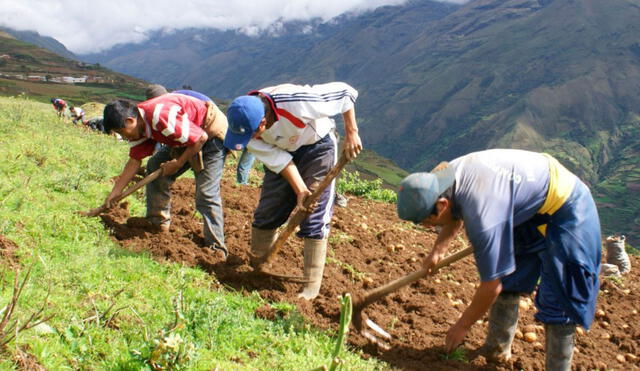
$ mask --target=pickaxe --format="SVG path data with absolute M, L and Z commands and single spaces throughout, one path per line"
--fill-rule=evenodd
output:
M 309 281 L 303 277 L 293 276 L 286 276 L 270 272 L 264 269 L 265 264 L 281 249 L 286 241 L 300 223 L 312 213 L 311 207 L 317 202 L 323 192 L 340 173 L 344 167 L 349 161 L 343 151 L 337 163 L 313 189 L 312 194 L 307 197 L 303 203 L 303 207 L 295 209 L 289 218 L 286 225 L 280 233 L 270 248 L 267 254 L 255 258 L 253 265 L 256 272 L 266 274 L 286 281 L 304 283 Z
M 384 349 L 389 349 L 389 346 L 384 340 L 377 337 L 366 328 L 368 328 L 386 339 L 390 339 L 391 335 L 386 332 L 378 325 L 367 317 L 363 312 L 365 307 L 389 294 L 426 276 L 430 273 L 427 269 L 423 268 L 370 291 L 366 295 L 358 297 L 354 297 L 353 304 L 353 326 L 366 338 Z M 441 268 L 449 265 L 471 254 L 473 250 L 471 246 L 450 255 L 440 261 L 430 269 L 434 272 Z
M 136 191 L 151 182 L 158 178 L 162 174 L 162 170 L 161 168 L 148 175 L 137 183 L 133 185 L 128 188 L 118 196 L 114 198 L 112 204 L 116 204 Z M 79 214 L 83 216 L 89 217 L 93 217 L 99 215 L 110 208 L 103 204 L 102 206 L 93 209 L 85 212 L 80 211 Z

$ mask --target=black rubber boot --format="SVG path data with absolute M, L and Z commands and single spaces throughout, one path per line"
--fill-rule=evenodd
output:
M 574 346 L 574 337 L 576 326 L 575 324 L 568 324 L 564 325 L 556 324 L 545 324 L 546 342 L 545 346 L 546 356 L 546 371 L 563 371 L 570 370 L 571 366 Z
M 520 295 L 516 293 L 501 293 L 494 303 L 490 311 L 489 318 L 488 333 L 484 344 L 482 348 L 482 353 L 489 361 L 505 362 L 511 359 L 511 346 L 517 327 Z

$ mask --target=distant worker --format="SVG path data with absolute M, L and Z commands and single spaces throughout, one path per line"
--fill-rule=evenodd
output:
M 245 147 L 242 151 L 240 156 L 238 160 L 236 172 L 236 180 L 237 184 L 243 185 L 247 185 L 249 183 L 249 179 L 250 171 L 253 166 L 255 156 Z
M 469 154 L 441 164 L 431 172 L 411 174 L 402 181 L 399 189 L 397 206 L 399 218 L 426 226 L 437 226 L 441 228 L 431 252 L 422 263 L 429 270 L 446 255 L 450 242 L 463 225 L 472 245 L 481 282 L 470 304 L 446 335 L 445 350 L 450 353 L 462 342 L 471 326 L 490 309 L 488 331 L 483 350 L 489 360 L 508 360 L 511 356 L 511 346 L 517 326 L 520 293 L 530 294 L 537 286 L 535 318 L 545 325 L 546 370 L 570 370 L 576 325 L 589 329 L 594 317 L 599 286 L 598 276 L 601 258 L 601 244 L 600 225 L 595 203 L 587 186 L 552 157 L 546 154 L 507 149 L 494 149 Z
M 63 117 L 64 114 L 67 106 L 67 104 L 65 100 L 58 98 L 51 98 L 51 103 L 53 104 L 54 108 L 56 111 L 59 118 Z
M 101 131 L 99 132 L 105 133 L 104 127 L 103 124 L 103 118 L 101 117 L 96 117 L 89 119 L 85 124 L 91 129 L 97 131 Z
M 222 141 L 227 129 L 227 120 L 225 116 L 211 100 L 205 101 L 182 94 L 169 93 L 137 104 L 127 100 L 116 100 L 106 105 L 104 112 L 104 127 L 108 132 L 114 131 L 131 142 L 128 162 L 105 201 L 105 205 L 109 206 L 131 180 L 140 167 L 142 159 L 152 154 L 157 142 L 165 144 L 147 161 L 147 175 L 162 167 L 163 172 L 161 177 L 148 184 L 146 189 L 147 203 L 147 218 L 129 218 L 128 225 L 146 227 L 162 231 L 168 231 L 170 226 L 170 186 L 178 176 L 191 167 L 195 173 L 196 191 L 196 208 L 203 217 L 205 247 L 221 253 L 226 260 L 228 253 L 224 245 L 223 214 L 220 189 L 225 153 Z
M 255 212 L 252 226 L 251 247 L 252 255 L 257 258 L 264 257 L 277 237 L 277 228 L 284 224 L 295 207 L 302 207 L 304 201 L 311 193 L 308 187 L 323 178 L 337 161 L 337 142 L 332 132 L 335 125 L 332 116 L 342 114 L 346 134 L 344 152 L 348 158 L 355 158 L 362 149 L 356 121 L 354 105 L 358 94 L 354 88 L 341 81 L 313 86 L 286 84 L 265 88 L 237 98 L 228 107 L 229 128 L 224 145 L 231 150 L 243 150 L 247 147 L 266 167 L 259 203 Z M 310 216 L 301 223 L 298 234 L 304 241 L 304 275 L 308 280 L 299 296 L 307 300 L 315 298 L 320 290 L 326 257 L 327 241 L 333 209 L 334 184 L 331 184 L 322 194 Z
M 75 106 L 71 106 L 70 108 L 70 112 L 72 121 L 73 124 L 77 124 L 79 120 L 81 122 L 80 123 L 84 124 L 84 117 L 85 113 L 83 109 L 80 107 Z

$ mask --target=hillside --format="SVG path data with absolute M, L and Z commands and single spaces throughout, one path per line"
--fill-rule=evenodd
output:
M 309 370 L 330 362 L 336 341 L 335 333 L 318 330 L 305 322 L 291 303 L 272 303 L 290 317 L 271 320 L 259 316 L 260 308 L 269 302 L 255 293 L 232 289 L 204 270 L 152 256 L 150 252 L 121 248 L 99 219 L 80 216 L 77 212 L 98 206 L 112 187 L 113 177 L 121 171 L 128 152 L 126 143 L 58 119 L 49 104 L 39 103 L 23 97 L 12 98 L 0 97 L 0 200 L 0 299 L 5 309 L 0 327 L 0 340 L 12 340 L 0 349 L 0 370 L 147 370 L 158 369 L 189 370 Z M 365 359 L 351 348 L 340 353 L 345 368 L 353 370 L 374 370 L 389 369 L 384 363 L 375 359 Z M 30 269 L 30 274 L 15 306 L 11 306 L 14 275 L 22 282 Z M 140 192 L 126 199 L 130 209 L 137 212 L 144 208 L 144 194 Z M 45 320 L 43 324 L 19 332 L 11 327 L 18 321 L 18 326 L 35 325 L 30 319 L 31 313 Z M 225 173 L 225 182 L 232 182 L 234 167 L 229 163 Z M 194 237 L 202 238 L 200 227 Z
M 440 161 L 485 148 L 498 147 L 519 148 L 550 152 L 591 185 L 597 194 L 606 231 L 640 235 L 640 201 L 638 197 L 627 197 L 640 187 L 638 169 L 640 97 L 640 46 L 638 42 L 640 7 L 636 0 L 475 0 L 461 6 L 417 0 L 401 6 L 386 7 L 358 16 L 347 16 L 328 24 L 313 24 L 314 33 L 296 33 L 302 26 L 294 24 L 280 34 L 252 38 L 238 33 L 201 30 L 185 30 L 166 35 L 157 35 L 145 44 L 120 46 L 102 54 L 82 57 L 139 76 L 158 76 L 158 81 L 173 85 L 187 83 L 212 95 L 229 98 L 253 88 L 286 81 L 299 82 L 347 81 L 359 89 L 358 114 L 362 127 L 361 134 L 367 146 L 410 171 L 427 170 Z
M 394 205 L 347 196 L 350 200 L 347 208 L 336 207 L 331 227 L 325 272 L 319 297 L 310 303 L 297 298 L 299 284 L 284 282 L 254 273 L 249 265 L 252 214 L 260 195 L 260 186 L 237 186 L 229 176 L 225 178 L 221 187 L 225 219 L 225 242 L 231 254 L 227 262 L 220 262 L 216 255 L 200 248 L 202 227 L 199 218 L 194 217 L 193 196 L 195 185 L 193 179 L 179 179 L 172 188 L 172 223 L 170 233 L 153 233 L 127 225 L 127 217 L 142 215 L 125 203 L 102 216 L 102 221 L 116 243 L 135 253 L 149 253 L 156 258 L 198 267 L 215 277 L 226 287 L 258 294 L 269 302 L 254 311 L 257 317 L 277 321 L 295 318 L 291 310 L 282 310 L 282 302 L 290 303 L 304 318 L 306 322 L 324 329 L 336 330 L 339 318 L 339 306 L 336 298 L 347 292 L 354 296 L 368 291 L 420 269 L 422 260 L 436 237 L 435 230 L 423 228 L 398 219 Z M 435 277 L 427 277 L 370 305 L 365 314 L 393 335 L 389 350 L 378 348 L 353 330 L 348 336 L 348 344 L 364 353 L 363 359 L 382 359 L 390 365 L 381 369 L 428 371 L 484 370 L 489 371 L 526 370 L 544 369 L 544 332 L 540 323 L 534 320 L 533 295 L 522 297 L 518 328 L 521 333 L 532 332 L 537 334 L 538 342 L 527 342 L 520 335 L 514 342 L 512 364 L 497 365 L 487 361 L 475 351 L 483 344 L 487 328 L 486 317 L 471 328 L 460 351 L 447 357 L 442 349 L 446 332 L 471 301 L 479 280 L 473 257 L 467 257 L 442 270 Z M 620 279 L 604 279 L 597 308 L 605 314 L 598 317 L 589 332 L 578 332 L 573 365 L 576 370 L 632 369 L 640 366 L 637 350 L 640 345 L 638 337 L 637 302 L 640 298 L 640 258 L 631 256 L 634 269 L 631 274 Z M 302 274 L 302 239 L 291 236 L 269 266 L 269 270 L 277 273 L 298 276 Z M 452 244 L 451 251 L 456 251 L 469 245 L 460 234 Z M 624 363 L 620 363 L 618 356 L 623 356 Z
M 61 43 L 57 40 L 51 37 L 41 35 L 37 32 L 31 31 L 19 31 L 5 27 L 0 27 L 0 32 L 4 32 L 9 35 L 17 39 L 40 47 L 51 51 L 58 55 L 68 59 L 77 60 L 78 58 Z
M 80 104 L 90 101 L 98 101 L 105 102 L 116 97 L 139 99 L 144 98 L 144 90 L 146 83 L 142 80 L 112 71 L 97 64 L 89 64 L 66 58 L 53 52 L 30 43 L 19 40 L 9 33 L 0 31 L 0 95 L 9 96 L 24 94 L 43 102 L 48 102 L 51 97 L 59 97 L 76 104 Z

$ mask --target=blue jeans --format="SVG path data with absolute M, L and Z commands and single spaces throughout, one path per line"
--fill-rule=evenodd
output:
M 195 174 L 196 188 L 196 208 L 203 217 L 203 222 L 205 246 L 210 246 L 215 244 L 214 234 L 223 245 L 224 243 L 224 233 L 223 228 L 224 224 L 220 185 L 226 152 L 224 149 L 222 140 L 214 138 L 207 141 L 202 148 L 203 155 L 204 169 Z M 170 187 L 177 177 L 191 167 L 187 162 L 181 169 L 171 176 L 160 177 L 146 186 L 147 204 L 147 217 L 155 224 L 170 223 Z M 149 160 L 147 164 L 147 175 L 160 168 L 161 163 L 171 160 L 170 151 L 172 147 L 162 146 Z
M 237 183 L 244 185 L 248 184 L 249 178 L 249 173 L 253 165 L 254 159 L 255 161 L 255 156 L 246 149 L 248 148 L 245 147 L 238 161 L 237 168 Z
M 530 246 L 516 254 L 516 270 L 511 274 L 502 278 L 503 291 L 523 293 L 530 293 L 538 285 L 535 302 L 538 312 L 534 317 L 544 323 L 551 324 L 561 324 L 576 323 L 588 330 L 594 317 L 599 286 L 598 274 L 600 269 L 601 247 L 600 224 L 595 204 L 587 187 L 579 179 L 570 197 L 558 211 L 549 217 L 546 236 L 537 244 Z
M 254 213 L 254 220 L 252 226 L 259 229 L 274 229 L 284 224 L 297 204 L 297 196 L 285 178 L 265 168 L 265 173 L 259 203 Z M 333 134 L 329 134 L 314 144 L 303 146 L 291 153 L 293 157 L 293 161 L 306 185 L 309 186 L 322 180 L 335 164 L 337 157 L 337 144 Z M 317 207 L 300 225 L 300 229 L 297 235 L 302 238 L 323 239 L 328 237 L 331 218 L 333 214 L 334 191 L 335 179 L 324 191 L 319 198 Z

